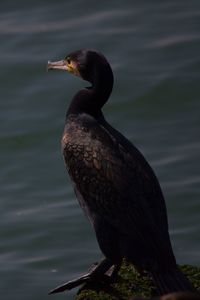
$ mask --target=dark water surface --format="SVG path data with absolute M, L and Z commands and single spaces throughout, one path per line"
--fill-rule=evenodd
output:
M 200 265 L 200 137 L 200 1 L 151 1 L 145 0 L 131 1 L 91 1 L 87 0 L 55 1 L 17 1 L 0 1 L 0 33 L 1 37 L 0 56 L 1 97 L 0 104 L 0 179 L 1 183 L 0 202 L 1 215 L 0 237 L 0 295 L 3 300 L 51 299 L 46 293 L 57 284 L 73 278 L 87 269 L 90 264 L 101 257 L 92 229 L 79 208 L 64 168 L 60 150 L 60 138 L 62 133 L 66 108 L 74 93 L 86 83 L 63 72 L 46 73 L 46 64 L 49 59 L 61 59 L 68 52 L 81 48 L 95 48 L 103 52 L 109 60 L 113 68 L 115 76 L 115 87 L 111 98 L 104 110 L 107 120 L 127 136 L 144 154 L 153 167 L 161 183 L 166 199 L 168 210 L 171 236 L 176 256 L 179 262 Z M 73 292 L 67 297 L 63 294 L 50 297 L 54 299 L 72 299 Z

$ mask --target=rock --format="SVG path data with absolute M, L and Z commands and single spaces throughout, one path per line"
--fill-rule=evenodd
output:
M 85 284 L 77 293 L 76 300 L 128 300 L 126 299 L 133 300 L 154 299 L 167 300 L 200 300 L 200 296 L 195 294 L 181 292 L 168 294 L 161 297 L 156 297 L 156 290 L 151 280 L 148 275 L 142 276 L 138 273 L 132 265 L 124 261 L 115 282 L 109 284 L 105 282 L 104 283 L 100 282 L 90 283 Z M 182 270 L 197 289 L 200 288 L 200 268 L 188 265 L 179 266 Z

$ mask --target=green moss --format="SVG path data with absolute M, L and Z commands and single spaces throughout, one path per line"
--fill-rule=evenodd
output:
M 188 278 L 199 291 L 200 287 L 200 267 L 197 267 L 189 265 L 184 265 L 180 266 L 180 267 L 184 274 L 186 274 Z
M 76 297 L 76 300 L 126 300 L 133 296 L 138 296 L 149 297 L 153 294 L 155 294 L 155 288 L 150 278 L 146 276 L 142 276 L 137 272 L 133 266 L 124 261 L 122 265 L 118 275 L 114 283 L 110 284 L 102 283 L 88 283 L 80 289 Z M 187 265 L 183 265 L 181 268 L 183 272 L 184 272 L 194 285 L 195 287 L 200 288 L 200 268 Z

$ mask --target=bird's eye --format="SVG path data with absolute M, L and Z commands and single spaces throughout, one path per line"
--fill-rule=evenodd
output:
M 66 59 L 66 60 L 69 65 L 71 64 L 71 60 L 68 56 Z

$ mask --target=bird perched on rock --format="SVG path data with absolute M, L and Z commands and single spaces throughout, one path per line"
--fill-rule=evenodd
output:
M 62 141 L 62 151 L 67 169 L 74 186 L 75 192 L 80 205 L 93 226 L 101 250 L 105 256 L 104 260 L 96 267 L 88 273 L 75 280 L 66 283 L 50 292 L 54 293 L 72 288 L 84 282 L 103 278 L 108 270 L 113 266 L 116 271 L 124 257 L 138 268 L 145 270 L 150 274 L 160 294 L 178 291 L 194 291 L 195 289 L 178 267 L 171 247 L 165 202 L 159 183 L 152 169 L 144 157 L 135 146 L 105 120 L 102 110 L 103 105 L 107 102 L 113 87 L 113 75 L 110 65 L 104 56 L 98 51 L 84 49 L 68 54 L 63 61 L 48 62 L 48 69 L 58 69 L 70 72 L 91 83 L 91 86 L 82 89 L 76 93 L 68 107 Z

